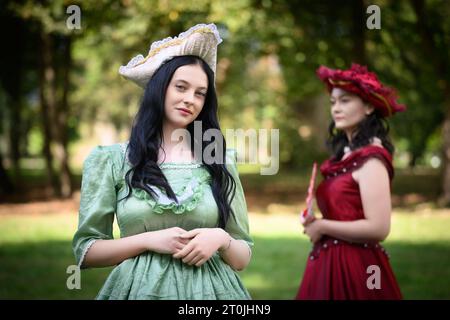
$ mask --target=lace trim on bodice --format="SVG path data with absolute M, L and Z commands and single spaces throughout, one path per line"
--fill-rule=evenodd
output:
M 203 197 L 205 188 L 209 187 L 210 178 L 209 174 L 206 170 L 202 170 L 193 175 L 193 170 L 197 170 L 204 165 L 200 163 L 193 162 L 189 163 L 163 163 L 158 166 L 163 170 L 177 170 L 177 174 L 183 174 L 192 175 L 188 183 L 179 190 L 174 190 L 178 202 L 170 198 L 159 188 L 148 184 L 148 187 L 155 192 L 157 198 L 155 198 L 144 190 L 137 188 L 133 189 L 132 193 L 134 197 L 147 202 L 155 213 L 163 214 L 165 210 L 169 210 L 176 214 L 181 214 L 185 212 L 194 210 Z M 126 162 L 131 166 L 128 160 L 127 146 L 127 142 L 119 144 Z

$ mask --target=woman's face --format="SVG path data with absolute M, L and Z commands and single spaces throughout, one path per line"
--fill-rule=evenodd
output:
M 186 128 L 188 124 L 189 124 L 195 120 L 203 108 L 208 87 L 208 79 L 206 74 L 200 65 L 185 65 L 178 68 L 175 72 L 167 88 L 165 99 L 165 122 L 175 128 Z
M 339 88 L 333 88 L 330 98 L 331 108 L 331 114 L 337 129 L 342 130 L 349 134 L 350 134 L 357 128 L 358 124 L 366 118 L 375 109 L 371 105 L 366 103 L 357 95 L 350 93 Z

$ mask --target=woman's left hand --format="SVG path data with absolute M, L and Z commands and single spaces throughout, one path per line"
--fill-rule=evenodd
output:
M 230 238 L 229 234 L 224 230 L 220 228 L 197 228 L 180 235 L 180 238 L 190 239 L 189 243 L 182 249 L 173 255 L 174 258 L 180 258 L 185 264 L 194 265 L 198 267 L 205 263 L 217 250 L 227 245 Z
M 315 220 L 311 222 L 304 227 L 304 233 L 308 235 L 311 241 L 311 242 L 315 243 L 319 241 L 322 238 L 323 234 L 322 225 L 323 227 L 323 219 L 315 219 Z

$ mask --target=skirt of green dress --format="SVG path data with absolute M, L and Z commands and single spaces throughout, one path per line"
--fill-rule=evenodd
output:
M 251 299 L 249 294 L 243 285 L 238 275 L 222 260 L 218 254 L 214 254 L 209 260 L 200 267 L 187 265 L 179 259 L 175 259 L 170 255 L 148 252 L 124 261 L 113 270 L 96 298 L 100 300 L 238 300 Z

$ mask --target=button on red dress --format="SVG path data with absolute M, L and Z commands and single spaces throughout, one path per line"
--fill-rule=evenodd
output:
M 402 295 L 390 265 L 387 251 L 378 243 L 352 243 L 326 236 L 315 244 L 309 256 L 301 284 L 295 299 L 397 299 L 401 299 Z M 386 149 L 374 145 L 370 145 L 354 151 L 347 158 L 333 163 L 330 158 L 322 164 L 320 169 L 324 179 L 318 187 L 316 193 L 317 204 L 325 219 L 344 221 L 351 221 L 364 219 L 364 215 L 359 186 L 353 178 L 352 173 L 355 169 L 360 168 L 368 159 L 375 158 L 380 159 L 387 169 L 391 180 L 394 174 L 392 163 L 392 157 Z

